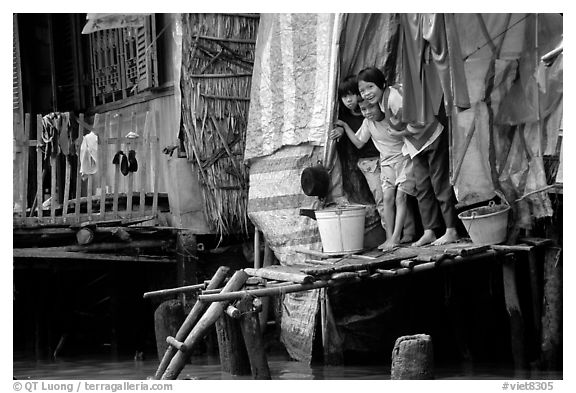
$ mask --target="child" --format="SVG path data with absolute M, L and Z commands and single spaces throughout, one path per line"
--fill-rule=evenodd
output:
M 382 206 L 383 208 L 383 197 L 380 179 L 380 169 L 378 163 L 379 153 L 372 142 L 368 141 L 361 149 L 357 149 L 349 143 L 340 140 L 345 130 L 339 126 L 330 131 L 330 138 L 340 142 L 338 146 L 340 151 L 352 157 L 351 161 L 358 159 L 356 165 L 364 177 L 378 209 L 382 220 L 382 224 L 384 224 Z M 357 79 L 355 75 L 348 75 L 340 84 L 338 88 L 338 97 L 341 104 L 338 118 L 346 123 L 355 133 L 363 123 L 364 119 L 357 102 L 361 99 L 358 89 Z M 350 168 L 346 171 L 352 175 L 346 179 L 350 182 L 349 188 L 363 186 L 357 182 L 362 178 L 360 176 L 355 184 L 351 178 L 355 175 Z M 343 168 L 346 166 L 347 162 L 341 160 Z
M 376 68 L 369 68 L 360 72 L 359 78 L 372 82 L 360 89 L 361 96 L 370 103 L 378 103 L 386 115 L 386 120 L 393 134 L 404 136 L 404 152 L 411 156 L 413 164 L 413 170 L 417 191 L 418 204 L 424 227 L 424 235 L 412 245 L 419 246 L 428 244 L 439 245 L 451 243 L 458 240 L 456 228 L 458 218 L 455 209 L 456 199 L 449 180 L 448 165 L 448 137 L 442 126 L 436 119 L 431 123 L 424 125 L 402 123 L 402 95 L 401 86 L 384 86 L 384 75 Z M 446 227 L 446 232 L 440 238 L 436 239 L 435 231 L 441 225 L 438 211 L 440 211 Z
M 383 216 L 386 233 L 386 241 L 377 248 L 386 250 L 400 244 L 402 231 L 407 211 L 406 194 L 414 194 L 414 184 L 411 178 L 407 175 L 411 163 L 409 157 L 402 154 L 403 140 L 401 136 L 391 134 L 388 125 L 384 120 L 385 116 L 377 104 L 372 104 L 366 100 L 362 100 L 358 104 L 365 119 L 360 128 L 355 134 L 345 122 L 338 120 L 337 125 L 343 127 L 348 137 L 357 148 L 362 148 L 370 138 L 380 153 L 381 184 L 383 196 Z M 358 85 L 361 95 L 366 82 L 359 78 Z

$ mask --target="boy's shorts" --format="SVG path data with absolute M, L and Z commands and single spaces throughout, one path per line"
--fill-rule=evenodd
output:
M 390 188 L 397 188 L 405 193 L 412 196 L 416 196 L 416 184 L 413 176 L 412 161 L 409 156 L 402 156 L 399 160 L 393 163 L 381 165 L 381 178 L 383 191 Z

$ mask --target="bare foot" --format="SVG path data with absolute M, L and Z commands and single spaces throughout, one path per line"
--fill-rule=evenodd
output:
M 458 240 L 458 236 L 455 228 L 447 228 L 446 233 L 442 236 L 433 242 L 432 245 L 442 245 L 456 242 Z
M 415 234 L 413 233 L 409 233 L 411 234 L 404 234 L 400 241 L 401 244 L 409 243 L 413 242 L 415 238 Z
M 419 240 L 412 244 L 412 246 L 417 247 L 426 245 L 436 241 L 436 237 L 433 231 L 429 229 L 425 230 L 423 235 L 422 236 Z
M 399 244 L 399 242 L 392 239 L 388 239 L 390 240 L 386 240 L 385 242 L 378 246 L 378 250 L 379 249 L 383 251 L 387 251 L 392 249 L 398 246 Z

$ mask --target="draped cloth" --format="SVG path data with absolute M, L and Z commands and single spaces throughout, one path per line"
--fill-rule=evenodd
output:
M 401 23 L 400 46 L 402 50 L 402 62 L 401 81 L 404 87 L 402 120 L 407 123 L 426 124 L 432 122 L 438 111 L 443 95 L 447 114 L 451 111 L 454 106 L 461 108 L 469 108 L 470 104 L 461 52 L 453 15 L 447 14 L 401 14 Z

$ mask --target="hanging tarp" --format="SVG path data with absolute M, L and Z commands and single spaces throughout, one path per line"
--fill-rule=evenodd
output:
M 401 79 L 403 86 L 403 105 L 402 120 L 407 123 L 425 124 L 431 122 L 438 113 L 440 104 L 443 96 L 447 112 L 451 111 L 453 106 L 465 109 L 470 107 L 460 47 L 453 15 L 447 14 L 446 19 L 444 14 L 400 14 L 401 25 L 400 44 L 402 59 Z
M 528 228 L 533 224 L 533 219 L 550 216 L 552 211 L 547 192 L 535 193 L 516 203 L 522 196 L 547 187 L 543 157 L 546 152 L 554 152 L 562 116 L 562 71 L 558 65 L 545 67 L 539 58 L 561 42 L 562 26 L 562 15 L 555 14 L 455 14 L 455 23 L 464 62 L 469 95 L 472 107 L 464 111 L 453 111 L 452 154 L 452 178 L 459 203 L 465 205 L 483 201 L 494 196 L 495 189 L 504 191 L 509 203 L 514 203 L 517 208 L 516 221 L 520 227 Z
M 283 146 L 309 143 L 323 146 L 328 128 L 327 112 L 333 105 L 332 98 L 334 87 L 329 86 L 331 71 L 331 54 L 334 18 L 334 14 L 262 14 L 257 42 L 250 103 L 245 154 L 247 160 L 272 154 Z
M 343 17 L 342 30 L 340 42 L 340 73 L 341 79 L 348 75 L 357 75 L 363 68 L 375 66 L 381 69 L 388 81 L 396 81 L 396 71 L 397 51 L 400 25 L 399 14 L 345 14 Z

